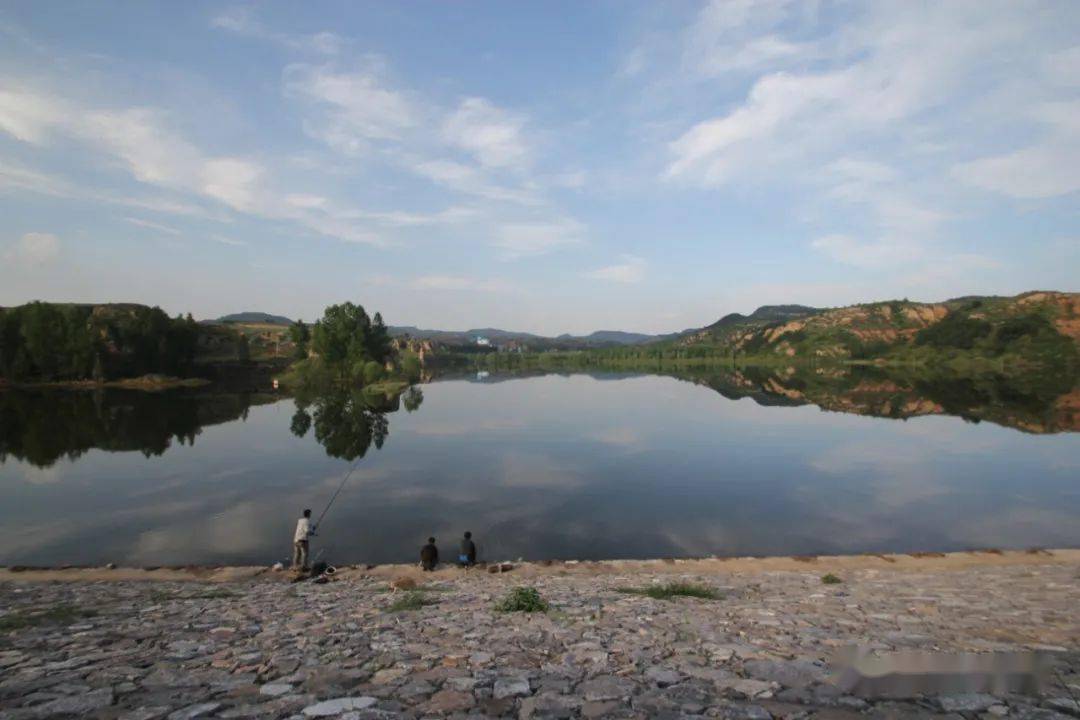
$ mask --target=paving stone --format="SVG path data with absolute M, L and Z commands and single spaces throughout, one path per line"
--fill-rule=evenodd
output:
M 348 697 L 326 700 L 303 708 L 303 715 L 309 717 L 329 717 L 342 714 L 352 710 L 363 710 L 374 706 L 378 701 L 372 697 L 360 696 L 362 697 Z

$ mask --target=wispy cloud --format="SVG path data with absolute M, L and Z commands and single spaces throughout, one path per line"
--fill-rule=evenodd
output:
M 213 234 L 208 237 L 213 241 L 224 245 L 236 247 L 245 247 L 249 245 L 247 242 L 233 238 L 218 234 Z
M 582 242 L 582 226 L 574 220 L 562 220 L 553 222 L 515 223 L 506 224 L 500 227 L 492 244 L 501 251 L 501 258 L 508 260 L 514 260 L 546 254 L 557 248 Z
M 614 264 L 594 270 L 584 275 L 589 278 L 613 282 L 632 284 L 640 283 L 645 277 L 647 263 L 643 258 L 631 255 L 621 255 L 619 263 Z
M 405 132 L 419 124 L 419 111 L 405 93 L 389 87 L 383 76 L 382 61 L 377 58 L 368 58 L 363 67 L 347 71 L 334 69 L 325 65 L 294 64 L 286 67 L 284 73 L 284 88 L 286 96 L 303 102 L 308 110 L 304 128 L 308 134 L 341 152 L 356 155 L 368 149 L 372 141 L 400 140 Z
M 48 264 L 59 257 L 61 246 L 59 238 L 55 234 L 38 232 L 30 232 L 23 235 L 11 245 L 4 254 L 5 261 L 14 265 L 26 267 L 36 267 Z
M 520 168 L 528 163 L 530 154 L 523 137 L 524 118 L 496 106 L 485 98 L 473 97 L 463 100 L 455 111 L 444 121 L 442 131 L 444 137 L 449 144 L 461 148 L 474 155 L 483 166 L 494 168 Z
M 495 279 L 484 279 L 468 277 L 447 275 L 426 275 L 415 278 L 409 284 L 412 289 L 427 290 L 496 292 L 506 292 L 512 288 L 511 284 Z
M 1080 101 L 1066 102 L 1046 103 L 1034 109 L 1031 117 L 1046 130 L 1044 136 L 1036 143 L 1015 151 L 982 158 L 955 166 L 953 171 L 956 177 L 969 184 L 1019 199 L 1034 199 L 1054 197 L 1080 191 Z M 1080 54 L 1074 52 L 1071 56 L 1080 63 Z M 1080 64 L 1073 66 L 1074 73 L 1080 74 Z
M 134 217 L 125 217 L 124 220 L 129 223 L 138 226 L 177 236 L 181 234 L 180 230 L 166 225 Z
M 210 22 L 211 27 L 242 36 L 278 44 L 290 50 L 316 53 L 331 56 L 340 53 L 345 43 L 339 35 L 329 32 L 322 32 L 304 35 L 283 33 L 270 30 L 254 15 L 252 9 L 247 7 L 234 7 L 213 17 Z

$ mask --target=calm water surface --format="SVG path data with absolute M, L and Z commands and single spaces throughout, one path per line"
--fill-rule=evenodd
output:
M 678 556 L 871 552 L 1080 545 L 1080 434 L 1058 426 L 1051 435 L 1019 431 L 1029 416 L 976 424 L 948 414 L 919 415 L 921 398 L 894 398 L 875 415 L 917 414 L 905 420 L 830 411 L 794 401 L 785 389 L 749 395 L 667 376 L 581 375 L 444 380 L 422 386 L 422 403 L 416 394 L 371 410 L 348 400 L 304 404 L 285 397 L 196 393 L 0 393 L 0 562 L 7 564 L 85 564 L 269 563 L 287 556 L 296 515 L 305 506 L 321 511 L 356 458 L 356 470 L 326 518 L 313 550 L 332 562 L 412 561 L 424 539 L 433 533 L 449 557 L 462 530 L 473 530 L 485 558 L 632 558 Z M 860 387 L 835 401 L 840 409 L 860 401 Z

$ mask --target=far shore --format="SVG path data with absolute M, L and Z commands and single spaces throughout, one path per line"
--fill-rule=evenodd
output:
M 209 380 L 202 378 L 183 378 L 168 376 L 147 375 L 141 377 L 117 379 L 108 381 L 80 380 L 48 382 L 16 383 L 0 382 L 0 390 L 9 389 L 15 390 L 28 389 L 48 389 L 93 390 L 102 388 L 111 389 L 125 389 L 151 391 L 156 391 L 180 388 L 204 387 L 213 383 Z
M 866 570 L 909 572 L 963 570 L 991 567 L 1033 565 L 1067 565 L 1080 567 L 1080 549 L 1033 549 L 1029 550 L 979 550 L 946 553 L 926 552 L 907 554 L 869 554 L 834 556 L 795 556 L 633 560 L 492 562 L 480 565 L 469 572 L 486 573 L 501 565 L 508 580 L 570 575 L 578 576 L 623 574 L 682 575 L 763 574 L 773 572 L 813 572 L 821 575 Z M 0 582 L 32 583 L 37 582 L 180 581 L 225 583 L 232 582 L 290 582 L 295 576 L 288 570 L 275 570 L 269 566 L 221 566 L 201 565 L 146 567 L 48 567 L 13 565 L 0 568 Z M 417 580 L 446 578 L 465 572 L 454 564 L 443 564 L 433 573 L 422 572 L 416 564 L 391 564 L 373 565 L 355 564 L 336 566 L 336 579 L 363 577 L 390 580 L 408 576 Z

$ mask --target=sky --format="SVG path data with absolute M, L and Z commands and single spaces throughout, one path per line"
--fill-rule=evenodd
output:
M 0 2 L 0 306 L 32 300 L 147 303 L 203 319 L 250 309 L 315 320 L 326 305 L 349 300 L 381 312 L 389 324 L 451 329 L 491 326 L 549 334 L 607 329 L 665 333 L 705 325 L 728 313 L 781 302 L 828 306 L 898 298 L 929 301 L 970 294 L 1012 294 L 1034 289 L 1080 291 L 1080 3 L 1013 0 L 611 2 L 260 2 Z

